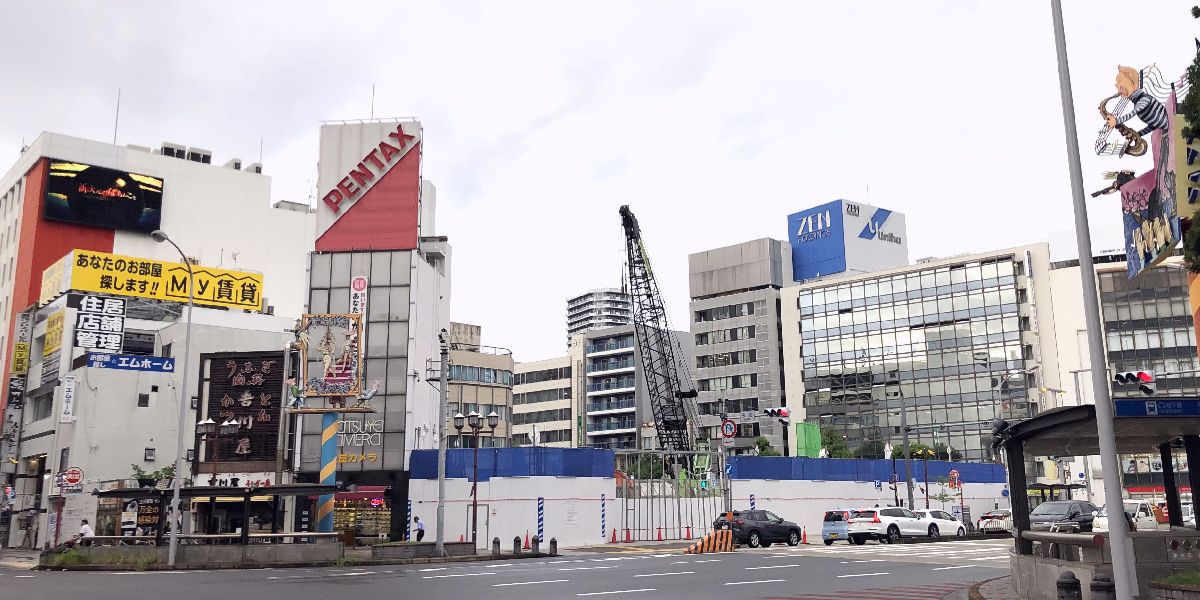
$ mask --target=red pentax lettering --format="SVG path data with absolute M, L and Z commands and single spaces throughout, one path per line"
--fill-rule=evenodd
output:
M 353 200 L 364 191 L 375 178 L 383 175 L 415 136 L 404 133 L 402 123 L 397 123 L 396 131 L 388 134 L 388 139 L 382 141 L 374 148 L 354 167 L 323 197 L 323 201 L 333 212 L 340 212 L 342 205 Z

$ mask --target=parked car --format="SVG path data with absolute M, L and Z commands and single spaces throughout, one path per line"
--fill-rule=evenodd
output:
M 842 540 L 851 541 L 849 535 L 849 523 L 851 515 L 856 509 L 836 509 L 825 512 L 823 520 L 822 531 L 822 538 L 825 545 L 832 545 L 835 541 Z
M 914 514 L 926 524 L 926 531 L 928 536 L 935 538 L 945 535 L 965 536 L 966 532 L 965 526 L 953 515 L 944 511 L 934 509 L 914 510 Z
M 1070 530 L 1081 532 L 1092 532 L 1093 521 L 1098 508 L 1089 502 L 1081 501 L 1064 500 L 1043 502 L 1030 512 L 1030 528 L 1035 531 L 1040 530 L 1044 531 L 1053 529 Z
M 1093 520 L 1092 529 L 1093 532 L 1104 532 L 1109 531 L 1109 517 L 1108 506 L 1106 505 L 1099 508 Z M 1134 512 L 1136 512 L 1136 506 L 1131 507 L 1128 503 L 1125 507 L 1125 514 L 1127 525 L 1130 530 L 1136 530 L 1140 527 L 1145 527 L 1145 524 L 1139 526 L 1134 519 Z M 1151 513 L 1151 522 L 1153 522 L 1153 516 Z
M 849 526 L 849 535 L 853 544 L 862 545 L 869 539 L 876 539 L 883 543 L 892 543 L 904 536 L 923 536 L 928 534 L 927 524 L 906 508 L 888 507 L 886 508 L 875 508 L 859 510 L 852 513 Z
M 1012 510 L 1000 509 L 987 512 L 978 519 L 977 524 L 977 530 L 982 533 L 986 534 L 997 533 L 1011 533 L 1012 527 Z
M 768 547 L 773 543 L 786 543 L 792 546 L 800 545 L 801 538 L 801 527 L 793 522 L 785 520 L 769 511 L 761 510 L 746 510 L 744 511 L 733 511 L 733 520 L 730 525 L 734 533 L 734 538 L 737 543 L 747 545 L 751 547 Z M 714 529 L 722 529 L 726 520 L 723 514 L 714 523 Z

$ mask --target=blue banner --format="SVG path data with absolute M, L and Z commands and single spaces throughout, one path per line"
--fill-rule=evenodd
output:
M 1142 400 L 1118 399 L 1114 401 L 1115 407 L 1115 417 L 1175 417 L 1186 416 L 1191 417 L 1200 416 L 1200 398 L 1172 398 L 1174 399 Z
M 144 356 L 117 354 L 95 353 L 87 353 L 87 367 L 97 368 L 157 372 L 174 372 L 175 359 L 170 357 Z

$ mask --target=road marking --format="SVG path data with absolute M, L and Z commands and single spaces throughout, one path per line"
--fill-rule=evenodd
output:
M 758 584 L 773 583 L 782 582 L 786 582 L 786 580 L 780 579 L 770 579 L 766 580 L 745 581 L 737 582 L 727 582 L 723 585 L 730 586 L 735 585 Z
M 670 576 L 676 575 L 695 574 L 695 572 L 691 571 L 685 571 L 683 572 L 672 572 L 662 573 L 642 574 L 632 576 L 638 578 L 647 577 Z
M 472 573 L 452 574 L 425 576 L 421 577 L 424 579 L 445 578 L 463 577 L 478 576 L 495 575 L 497 573 L 491 572 L 483 572 L 479 573 Z
M 841 564 L 856 564 L 874 562 L 887 562 L 883 559 L 871 559 L 869 560 L 864 560 L 844 561 L 840 561 Z
M 933 571 L 948 570 L 956 569 L 969 568 L 977 567 L 977 565 L 959 565 L 955 566 L 940 567 L 932 569 Z
M 990 557 L 984 557 L 970 558 L 969 560 L 977 561 L 986 560 L 1003 560 L 1009 558 L 1006 556 L 992 556 Z
M 111 575 L 144 575 L 167 574 L 180 574 L 187 573 L 187 571 L 144 571 L 142 572 L 104 572 L 104 574 Z
M 545 580 L 541 581 L 519 582 L 497 584 L 493 584 L 494 587 L 519 586 L 541 584 L 558 583 L 567 582 L 570 580 L 564 579 L 559 579 L 557 580 Z
M 614 566 L 594 566 L 590 567 L 579 567 L 559 568 L 558 571 L 568 571 L 587 570 L 606 569 L 610 569 L 617 568 Z
M 677 556 L 677 554 L 655 554 L 650 556 L 657 558 L 672 557 Z
M 775 565 L 769 566 L 749 567 L 745 567 L 746 570 L 756 570 L 767 569 L 784 568 L 797 567 L 800 565 L 794 564 L 788 565 Z
M 568 560 L 557 560 L 555 561 L 548 561 L 547 564 L 559 564 L 571 562 Z
M 503 567 L 508 567 L 515 566 L 515 563 L 504 563 L 506 564 L 489 565 L 489 566 L 494 568 Z
M 33 578 L 36 576 L 32 575 L 17 575 L 13 577 L 16 578 Z
M 879 572 L 875 573 L 853 574 L 839 575 L 835 577 L 842 578 L 861 577 L 874 576 L 891 575 L 887 572 Z
M 644 588 L 642 589 L 621 590 L 602 592 L 580 593 L 575 594 L 578 596 L 592 596 L 603 595 L 622 594 L 629 593 L 648 592 L 659 591 L 654 588 Z
M 332 574 L 328 577 L 342 577 L 355 576 L 368 575 L 377 574 L 373 571 L 363 571 L 361 572 L 353 572 Z
M 448 569 L 446 568 L 423 568 L 425 569 L 420 569 L 417 571 L 422 572 L 430 572 L 443 571 Z
M 689 561 L 673 561 L 675 562 L 671 562 L 670 564 L 689 564 Z
M 709 560 L 704 560 L 692 561 L 696 564 L 706 563 L 721 562 L 720 559 L 707 559 Z

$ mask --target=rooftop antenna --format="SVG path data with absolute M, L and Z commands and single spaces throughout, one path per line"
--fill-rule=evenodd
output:
M 121 90 L 119 87 L 117 96 L 115 114 L 114 119 L 113 142 L 114 147 L 117 142 L 117 136 L 119 120 Z
M 263 142 L 264 138 L 260 135 L 260 149 L 258 162 L 261 166 L 262 163 L 263 157 Z
M 371 90 L 370 117 L 372 121 L 374 118 L 375 88 L 375 85 L 372 83 Z

